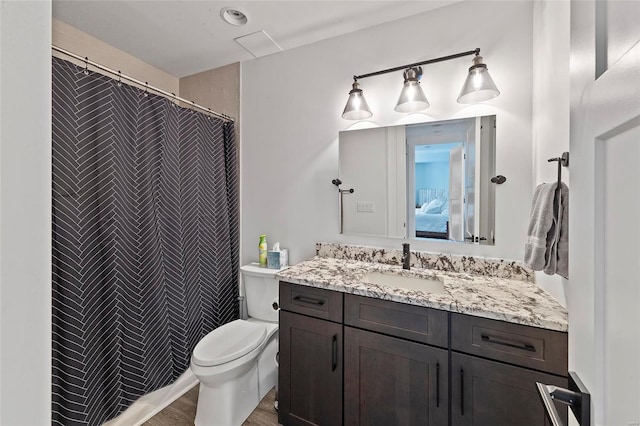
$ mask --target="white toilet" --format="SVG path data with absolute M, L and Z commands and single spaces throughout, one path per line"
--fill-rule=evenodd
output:
M 200 382 L 199 395 L 195 422 L 195 426 L 240 426 L 257 406 L 259 402 L 264 396 L 277 382 L 275 358 L 278 348 L 278 313 L 277 309 L 278 285 L 275 275 L 279 270 L 263 268 L 256 263 L 241 267 L 249 318 L 245 320 L 235 320 L 216 329 L 204 337 L 195 347 L 191 359 L 191 369 Z

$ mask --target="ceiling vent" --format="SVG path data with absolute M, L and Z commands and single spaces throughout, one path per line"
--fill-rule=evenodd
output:
M 256 58 L 280 52 L 284 50 L 263 30 L 233 39 Z

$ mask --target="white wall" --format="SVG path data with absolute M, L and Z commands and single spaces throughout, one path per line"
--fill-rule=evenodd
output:
M 1 237 L 0 246 L 0 425 L 44 425 L 50 423 L 51 358 L 51 112 L 50 100 L 51 84 L 51 5 L 49 1 L 20 2 L 3 0 L 0 4 L 0 231 Z
M 557 180 L 557 163 L 548 163 L 547 159 L 560 156 L 564 151 L 569 151 L 569 118 L 570 96 L 569 56 L 570 48 L 570 3 L 566 1 L 535 1 L 534 6 L 533 47 L 534 66 L 533 89 L 533 186 L 546 182 L 553 182 Z M 541 272 L 536 272 L 536 282 L 566 307 L 565 291 L 569 281 L 557 275 L 549 276 Z M 570 167 L 562 170 L 563 181 L 569 185 Z
M 431 104 L 426 115 L 415 114 L 422 121 L 497 114 L 497 173 L 505 175 L 509 181 L 497 188 L 496 246 L 479 246 L 438 242 L 412 241 L 413 249 L 517 259 L 522 259 L 532 192 L 532 130 L 531 126 L 532 84 L 532 2 L 493 2 L 475 1 L 458 3 L 447 7 L 243 63 L 242 72 L 242 116 L 241 169 L 243 246 L 242 262 L 256 260 L 258 235 L 266 233 L 271 243 L 277 240 L 290 249 L 290 260 L 295 263 L 314 255 L 316 241 L 345 242 L 400 249 L 401 240 L 377 237 L 339 236 L 338 231 L 338 212 L 337 191 L 330 181 L 338 175 L 338 132 L 353 125 L 340 117 L 354 75 L 451 54 L 480 47 L 491 74 L 502 93 L 499 97 L 482 105 L 462 106 L 456 100 L 471 61 L 471 57 L 426 66 L 422 84 Z M 400 72 L 361 80 L 361 86 L 374 113 L 373 122 L 379 126 L 405 123 L 415 119 L 392 111 L 403 81 Z

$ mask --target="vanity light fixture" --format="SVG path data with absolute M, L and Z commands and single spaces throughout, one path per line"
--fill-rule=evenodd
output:
M 481 102 L 497 97 L 500 93 L 488 72 L 486 64 L 482 63 L 484 59 L 478 53 L 473 59 L 473 64 L 469 69 L 469 73 L 466 79 L 457 101 L 459 103 L 465 104 Z
M 420 111 L 429 107 L 429 103 L 420 85 L 420 79 L 422 75 L 422 65 L 446 61 L 474 54 L 473 64 L 469 69 L 468 75 L 457 101 L 463 104 L 481 102 L 496 97 L 500 93 L 488 72 L 487 67 L 480 55 L 480 47 L 476 49 L 447 56 L 428 60 L 374 72 L 360 75 L 353 75 L 354 81 L 342 117 L 349 120 L 360 120 L 369 118 L 373 115 L 364 97 L 363 92 L 357 80 L 365 78 L 403 70 L 404 84 L 395 108 L 396 112 L 407 113 Z
M 354 82 L 352 85 L 352 89 L 349 93 L 349 97 L 347 103 L 343 112 L 342 117 L 349 120 L 360 120 L 369 118 L 373 115 L 359 86 L 359 83 L 354 78 Z
M 404 71 L 404 84 L 397 103 L 394 109 L 395 111 L 403 113 L 408 113 L 420 111 L 428 108 L 430 105 L 420 85 L 419 81 L 422 75 L 422 67 L 415 68 L 410 68 Z

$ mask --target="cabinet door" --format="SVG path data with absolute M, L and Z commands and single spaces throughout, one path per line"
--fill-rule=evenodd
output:
M 538 395 L 535 381 L 567 388 L 567 379 L 561 377 L 457 353 L 453 353 L 451 365 L 452 407 L 452 424 L 458 426 L 474 425 L 511 426 L 543 426 L 547 424 L 543 405 Z M 560 404 L 556 405 L 565 425 L 567 423 L 567 409 Z
M 344 356 L 345 380 L 345 425 L 446 425 L 448 421 L 448 351 L 421 344 L 407 341 L 349 327 L 345 327 L 345 352 Z
M 281 310 L 279 320 L 279 422 L 283 425 L 340 425 L 342 421 L 342 344 L 343 340 L 342 325 Z

